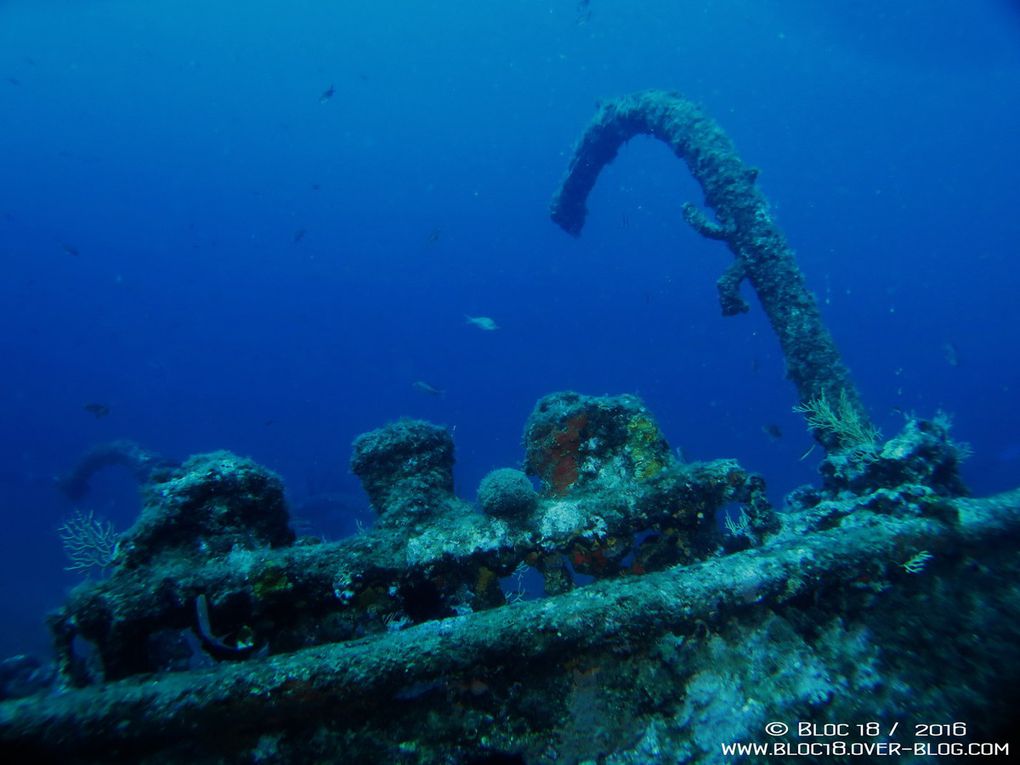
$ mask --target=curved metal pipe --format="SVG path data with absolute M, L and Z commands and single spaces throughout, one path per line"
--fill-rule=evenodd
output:
M 759 171 L 742 163 L 731 140 L 712 118 L 683 96 L 666 91 L 650 90 L 632 94 L 602 104 L 577 145 L 570 166 L 551 207 L 551 219 L 571 235 L 579 236 L 587 215 L 586 201 L 603 167 L 613 161 L 622 145 L 638 134 L 649 135 L 668 144 L 679 158 L 683 159 L 704 192 L 706 205 L 716 213 L 714 222 L 692 203 L 684 204 L 683 217 L 700 235 L 724 241 L 737 259 L 717 282 L 724 316 L 747 312 L 748 306 L 738 292 L 744 278 L 752 285 L 780 342 L 787 366 L 787 376 L 795 385 L 804 408 L 826 402 L 843 408 L 847 415 L 870 427 L 870 422 L 846 368 L 786 240 L 770 213 L 767 199 L 754 184 Z M 832 431 L 815 428 L 813 436 L 828 449 L 845 446 Z

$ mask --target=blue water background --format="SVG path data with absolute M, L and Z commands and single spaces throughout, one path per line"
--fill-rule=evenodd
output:
M 223 447 L 251 457 L 281 473 L 307 528 L 333 539 L 349 533 L 368 508 L 347 463 L 354 436 L 404 415 L 455 426 L 458 492 L 469 498 L 488 469 L 520 464 L 522 426 L 538 396 L 561 389 L 642 395 L 674 445 L 692 460 L 731 456 L 766 475 L 774 499 L 814 478 L 818 455 L 798 418 L 776 341 L 752 295 L 750 315 L 722 319 L 713 282 L 732 258 L 720 243 L 700 239 L 680 220 L 680 205 L 702 197 L 681 163 L 652 140 L 634 140 L 598 181 L 583 237 L 573 240 L 548 221 L 547 206 L 597 100 L 648 87 L 677 89 L 704 105 L 731 135 L 745 160 L 761 168 L 760 180 L 874 418 L 889 435 L 902 423 L 902 411 L 954 413 L 958 436 L 975 446 L 965 477 L 977 494 L 1020 485 L 1018 251 L 1020 216 L 1020 12 L 1012 2 L 747 0 L 709 2 L 532 0 L 420 2 L 32 1 L 0 3 L 0 513 L 0 655 L 46 646 L 42 617 L 78 579 L 66 566 L 56 529 L 73 507 L 51 484 L 92 443 L 125 436 L 175 458 Z M 113 470 L 98 478 L 84 506 L 126 528 L 139 509 L 133 481 Z M 486 333 L 465 322 L 465 314 L 491 316 L 501 329 Z M 420 379 L 446 391 L 432 398 L 411 386 Z M 101 420 L 82 408 L 95 401 L 111 408 Z M 784 433 L 775 441 L 762 430 L 773 423 Z

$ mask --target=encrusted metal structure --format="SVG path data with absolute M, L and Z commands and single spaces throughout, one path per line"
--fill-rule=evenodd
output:
M 602 169 L 614 159 L 622 146 L 636 135 L 648 135 L 664 142 L 682 159 L 704 192 L 706 205 L 716 214 L 714 222 L 692 202 L 683 206 L 684 219 L 701 235 L 724 242 L 736 258 L 717 283 L 723 315 L 744 313 L 750 308 L 738 290 L 745 279 L 752 285 L 780 342 L 788 372 L 805 406 L 821 400 L 840 401 L 866 421 L 867 415 L 812 295 L 796 262 L 794 254 L 770 212 L 768 201 L 755 184 L 760 171 L 743 163 L 729 137 L 713 119 L 688 99 L 670 91 L 646 90 L 603 103 L 577 145 L 567 173 L 552 203 L 551 218 L 567 232 L 579 236 L 587 215 L 586 201 Z M 834 446 L 831 433 L 815 430 L 816 437 L 826 446 Z
M 990 688 L 1012 672 L 1020 603 L 1011 535 L 1020 527 L 1020 491 L 984 500 L 964 499 L 956 470 L 961 454 L 943 421 L 911 421 L 903 433 L 880 447 L 827 457 L 822 488 L 795 491 L 784 514 L 772 512 L 761 479 L 730 460 L 688 464 L 677 461 L 650 414 L 635 397 L 597 398 L 562 392 L 539 401 L 525 429 L 525 469 L 540 481 L 538 492 L 519 470 L 501 469 L 482 482 L 477 508 L 453 494 L 453 443 L 447 430 L 421 421 L 399 421 L 357 439 L 352 460 L 379 516 L 374 528 L 340 543 L 296 538 L 290 530 L 279 478 L 254 463 L 225 452 L 201 455 L 150 477 L 140 520 L 123 537 L 112 577 L 79 586 L 51 621 L 61 659 L 62 691 L 0 703 L 0 745 L 24 758 L 70 762 L 308 762 L 575 762 L 602 756 L 608 762 L 647 762 L 655 750 L 697 762 L 719 762 L 712 740 L 756 736 L 768 719 L 789 716 L 823 722 L 862 714 L 861 698 L 869 698 L 868 718 L 977 714 L 992 736 L 999 728 Z M 967 658 L 968 637 L 977 628 L 988 642 L 979 672 Z M 528 570 L 544 581 L 543 594 L 521 586 Z M 935 676 L 928 655 L 940 656 Z

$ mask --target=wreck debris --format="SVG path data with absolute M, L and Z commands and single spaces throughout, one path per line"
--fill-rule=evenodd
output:
M 540 478 L 546 491 L 559 497 L 573 491 L 594 491 L 612 487 L 612 481 L 633 481 L 653 478 L 673 462 L 673 454 L 650 414 L 636 397 L 626 395 L 609 398 L 592 398 L 569 392 L 548 395 L 538 402 L 526 425 L 525 440 L 527 470 Z
M 355 440 L 351 469 L 361 480 L 373 508 L 383 521 L 399 525 L 418 516 L 426 515 L 443 507 L 453 495 L 453 439 L 446 429 L 423 421 L 402 420 L 386 427 L 361 435 Z
M 188 740 L 193 746 L 205 746 L 227 726 L 239 740 L 255 743 L 260 733 L 275 725 L 295 725 L 310 712 L 311 701 L 340 721 L 343 709 L 370 709 L 408 688 L 425 687 L 493 662 L 538 663 L 547 668 L 561 666 L 573 656 L 650 644 L 666 633 L 677 641 L 750 613 L 798 603 L 808 593 L 851 587 L 862 579 L 892 583 L 901 580 L 898 563 L 915 550 L 945 550 L 954 556 L 992 542 L 1003 528 L 1016 529 L 1020 522 L 1020 492 L 980 500 L 950 500 L 960 530 L 933 517 L 876 515 L 860 503 L 843 514 L 850 521 L 832 528 L 794 535 L 765 547 L 644 576 L 603 582 L 562 596 L 434 622 L 360 641 L 308 649 L 254 663 L 225 665 L 211 671 L 169 674 L 157 679 L 129 680 L 49 698 L 39 697 L 0 707 L 0 740 L 47 751 L 108 753 L 152 741 Z
M 97 444 L 88 450 L 79 460 L 72 470 L 57 479 L 57 486 L 71 501 L 78 501 L 88 494 L 90 480 L 98 472 L 111 466 L 121 466 L 127 468 L 139 483 L 145 483 L 154 471 L 175 466 L 174 462 L 127 439 Z
M 761 480 L 730 461 L 678 463 L 648 410 L 634 396 L 590 397 L 566 391 L 539 400 L 525 428 L 525 467 L 543 483 L 537 494 L 520 471 L 500 470 L 480 496 L 482 513 L 453 494 L 453 445 L 448 430 L 422 421 L 402 420 L 356 439 L 352 462 L 381 517 L 373 529 L 333 544 L 292 538 L 279 481 L 271 472 L 226 452 L 198 456 L 150 481 L 140 521 L 124 537 L 132 550 L 115 561 L 110 578 L 78 586 L 51 621 L 64 687 L 60 693 L 0 703 L 0 744 L 24 757 L 71 757 L 83 762 L 252 761 L 269 750 L 293 761 L 461 761 L 496 755 L 544 765 L 615 750 L 648 762 L 640 741 L 652 731 L 693 762 L 712 762 L 713 741 L 787 714 L 824 722 L 854 713 L 853 700 L 873 690 L 879 670 L 887 688 L 868 712 L 884 719 L 909 712 L 925 718 L 969 711 L 995 723 L 981 699 L 986 685 L 1010 677 L 1013 619 L 990 622 L 984 602 L 966 598 L 978 590 L 1009 610 L 1013 564 L 1007 539 L 1020 527 L 1020 491 L 981 500 L 961 498 L 960 447 L 949 438 L 948 420 L 913 421 L 886 445 L 828 455 L 823 486 L 791 493 L 786 513 L 772 513 Z M 957 693 L 942 687 L 947 672 L 974 673 L 957 644 L 976 628 L 1002 649 Z M 524 600 L 519 581 L 530 567 L 544 576 L 546 598 Z M 922 653 L 894 648 L 907 639 L 940 654 L 938 677 L 925 676 Z M 597 737 L 585 733 L 592 705 L 604 711 Z M 747 696 L 768 688 L 770 706 L 748 706 Z M 196 644 L 205 657 L 188 668 L 188 644 Z M 803 669 L 795 679 L 775 670 L 790 661 Z M 499 579 L 516 577 L 519 589 L 506 596 Z M 457 706 L 457 715 L 433 715 L 444 704 Z M 79 654 L 81 644 L 93 646 L 92 659 Z
M 755 184 L 759 171 L 742 163 L 731 141 L 714 120 L 680 94 L 650 89 L 603 103 L 577 145 L 570 166 L 551 206 L 551 218 L 568 233 L 579 236 L 587 214 L 586 201 L 603 167 L 613 161 L 622 145 L 638 134 L 649 135 L 666 143 L 686 164 L 704 192 L 706 205 L 715 212 L 715 222 L 691 202 L 683 206 L 684 219 L 703 237 L 724 241 L 736 258 L 717 283 L 724 316 L 747 312 L 748 306 L 739 293 L 739 285 L 745 279 L 751 283 L 780 342 L 786 360 L 788 376 L 796 386 L 802 406 L 823 398 L 832 401 L 844 399 L 864 424 L 869 420 L 832 338 L 824 324 L 814 296 L 808 290 L 793 253 L 770 212 L 766 198 Z M 812 429 L 816 439 L 829 449 L 840 446 L 829 431 Z
M 453 493 L 453 442 L 447 429 L 418 420 L 402 420 L 356 438 L 351 467 L 360 478 L 380 519 L 369 531 L 333 544 L 293 539 L 279 478 L 254 463 L 225 452 L 199 455 L 152 481 L 143 492 L 144 506 L 138 522 L 124 534 L 110 578 L 76 589 L 50 623 L 71 682 L 82 683 L 71 644 L 76 637 L 93 645 L 107 681 L 156 670 L 164 664 L 165 641 L 154 644 L 152 636 L 162 630 L 210 631 L 194 618 L 201 597 L 215 614 L 216 627 L 231 641 L 267 647 L 274 654 L 384 631 L 395 623 L 418 623 L 505 604 L 498 582 L 525 563 L 543 574 L 549 594 L 572 590 L 578 575 L 608 578 L 644 573 L 709 556 L 724 540 L 714 518 L 723 506 L 737 502 L 753 520 L 749 540 L 758 541 L 777 526 L 762 480 L 730 460 L 677 464 L 647 409 L 633 396 L 597 398 L 562 392 L 541 400 L 528 424 L 526 443 L 530 468 L 548 472 L 544 459 L 577 465 L 583 479 L 567 493 L 554 486 L 538 497 L 523 474 L 513 496 L 483 496 L 481 513 Z M 584 416 L 583 443 L 563 436 Z
M 284 501 L 282 482 L 279 477 L 253 462 L 224 451 L 190 457 L 178 470 L 165 471 L 144 487 L 147 497 L 138 521 L 121 537 L 118 556 L 125 568 L 130 569 L 162 559 L 205 559 L 209 556 L 290 545 L 294 539 Z

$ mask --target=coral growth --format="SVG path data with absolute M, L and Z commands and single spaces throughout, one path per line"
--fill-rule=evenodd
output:
M 620 482 L 649 479 L 674 462 L 673 456 L 659 429 L 638 399 L 631 396 L 607 397 L 591 397 L 567 391 L 545 397 L 538 402 L 525 427 L 526 471 L 539 477 L 546 492 L 553 496 L 563 496 Z
M 66 570 L 77 571 L 88 575 L 94 571 L 103 572 L 114 563 L 119 541 L 119 534 L 110 522 L 95 518 L 93 511 L 76 510 L 57 530 L 71 564 Z
M 486 513 L 495 517 L 514 518 L 525 518 L 533 512 L 538 503 L 538 497 L 528 477 L 521 471 L 505 468 L 492 471 L 483 478 L 478 488 L 478 499 L 481 509 Z
M 662 458 L 664 440 L 658 427 L 648 416 L 638 415 L 631 418 L 627 424 L 628 438 L 625 449 L 633 464 L 635 475 L 642 480 L 646 480 L 657 474 L 666 466 Z
M 929 420 L 910 416 L 901 432 L 881 445 L 874 440 L 857 442 L 854 448 L 830 454 L 823 460 L 820 469 L 826 488 L 833 491 L 848 490 L 860 493 L 882 488 L 892 488 L 913 485 L 938 495 L 959 496 L 968 493 L 959 475 L 960 464 L 969 455 L 970 446 L 953 441 L 950 434 L 951 419 L 942 412 Z M 858 430 L 856 426 L 849 431 L 855 435 Z
M 564 495 L 578 479 L 580 443 L 587 424 L 587 414 L 581 413 L 565 420 L 560 429 L 552 434 L 552 444 L 549 449 L 548 458 L 551 464 L 548 473 L 548 481 L 553 493 L 557 495 Z
M 824 392 L 805 403 L 793 407 L 793 411 L 804 415 L 809 428 L 817 433 L 837 450 L 853 449 L 873 446 L 881 437 L 881 432 L 864 417 L 861 408 L 850 399 L 846 391 L 842 390 L 835 401 L 831 401 Z

